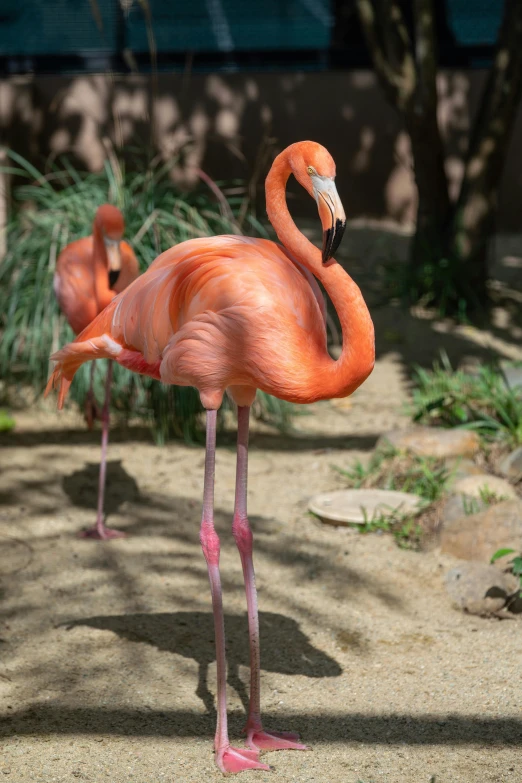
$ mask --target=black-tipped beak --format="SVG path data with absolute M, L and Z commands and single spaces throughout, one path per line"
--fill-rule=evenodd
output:
M 322 260 L 325 264 L 332 258 L 339 246 L 343 236 L 346 226 L 346 218 L 343 207 L 336 189 L 333 179 L 318 176 L 313 183 L 323 229 L 323 237 Z
M 336 217 L 332 226 L 323 232 L 323 238 L 322 259 L 323 263 L 328 262 L 335 254 L 341 242 L 346 226 L 346 220 L 343 221 Z

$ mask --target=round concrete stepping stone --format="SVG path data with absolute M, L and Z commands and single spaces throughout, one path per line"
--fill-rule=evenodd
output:
M 417 513 L 424 507 L 425 503 L 418 495 L 397 491 L 374 489 L 352 489 L 321 493 L 313 497 L 309 503 L 309 510 L 327 523 L 337 525 L 363 524 L 378 518 L 390 518 L 397 515 L 404 516 Z

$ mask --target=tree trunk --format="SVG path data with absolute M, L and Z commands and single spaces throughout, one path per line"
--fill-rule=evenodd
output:
M 418 198 L 418 208 L 415 235 L 410 252 L 410 265 L 415 277 L 422 276 L 424 267 L 431 264 L 442 252 L 447 233 L 450 211 L 448 187 L 444 164 L 444 150 L 437 118 L 438 99 L 436 82 L 438 56 L 436 36 L 436 24 L 433 0 L 413 0 L 415 35 L 413 45 L 416 79 L 412 98 L 404 113 L 405 126 L 410 136 Z
M 487 246 L 494 229 L 498 190 L 517 110 L 522 94 L 522 0 L 505 0 L 504 16 L 499 35 L 495 60 L 489 73 L 472 132 L 461 190 L 454 210 L 449 247 L 450 256 L 461 271 L 460 273 L 480 305 L 485 304 L 487 297 Z
M 441 252 L 448 230 L 450 219 L 450 206 L 442 146 L 439 132 L 433 117 L 418 115 L 406 117 L 405 125 L 410 137 L 418 197 L 418 207 L 415 233 L 410 256 L 410 262 L 413 267 L 423 263 L 423 258 Z
M 437 119 L 437 91 L 436 87 L 437 49 L 433 0 L 412 0 L 415 32 L 414 40 L 411 39 L 402 12 L 400 3 L 395 0 L 357 0 L 360 19 L 379 79 L 389 100 L 401 116 L 410 138 L 418 196 L 418 209 L 415 235 L 411 246 L 407 285 L 410 295 L 415 299 L 421 297 L 429 287 L 433 286 L 437 277 L 437 266 L 442 254 L 450 220 L 450 204 L 444 164 L 444 150 Z
M 487 245 L 493 232 L 498 189 L 509 141 L 522 91 L 522 0 L 505 0 L 503 21 L 499 33 L 495 60 L 489 75 L 471 137 L 461 190 L 456 206 L 450 203 L 444 164 L 444 150 L 437 119 L 436 73 L 437 69 L 437 48 L 434 0 L 411 0 L 414 20 L 414 35 L 411 39 L 398 0 L 357 0 L 360 21 L 371 53 L 376 72 L 389 100 L 402 117 L 410 136 L 419 204 L 416 231 L 412 244 L 405 288 L 411 300 L 428 299 L 442 311 L 463 313 L 482 308 L 487 301 Z

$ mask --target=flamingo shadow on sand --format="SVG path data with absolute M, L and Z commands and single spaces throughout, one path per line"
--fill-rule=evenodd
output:
M 199 667 L 196 694 L 202 700 L 208 713 L 215 717 L 214 695 L 207 689 L 208 668 L 215 660 L 214 625 L 212 612 L 177 612 L 175 613 L 139 614 L 91 617 L 66 624 L 68 629 L 80 626 L 86 626 L 100 630 L 108 630 L 127 640 L 149 644 L 159 649 L 194 659 Z M 312 645 L 295 620 L 278 613 L 259 612 L 260 634 L 264 644 L 261 668 L 268 671 L 291 675 L 299 675 L 315 678 L 336 677 L 342 675 L 342 668 L 332 657 Z M 249 650 L 245 615 L 230 614 L 225 616 L 227 634 L 228 682 L 237 692 L 247 711 L 249 702 L 247 689 L 239 674 L 239 666 L 249 666 Z
M 139 488 L 136 481 L 123 467 L 121 460 L 113 460 L 106 463 L 106 493 L 104 502 L 105 518 L 117 513 L 126 501 L 134 501 L 140 498 Z M 95 511 L 97 507 L 99 472 L 99 463 L 89 462 L 82 468 L 64 477 L 62 481 L 62 488 L 74 506 Z

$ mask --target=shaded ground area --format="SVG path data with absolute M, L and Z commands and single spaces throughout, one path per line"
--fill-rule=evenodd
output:
M 344 486 L 333 466 L 345 467 L 355 458 L 367 455 L 381 432 L 407 421 L 400 409 L 407 396 L 407 366 L 420 355 L 426 364 L 443 344 L 455 361 L 491 352 L 491 339 L 501 340 L 501 356 L 516 348 L 516 319 L 506 306 L 505 327 L 484 332 L 447 331 L 447 324 L 401 314 L 394 304 L 379 305 L 376 298 L 371 308 L 377 325 L 379 360 L 370 380 L 348 400 L 317 404 L 296 421 L 296 434 L 284 436 L 257 425 L 252 437 L 250 491 L 261 612 L 263 705 L 267 727 L 298 730 L 313 752 L 266 754 L 275 773 L 243 773 L 242 781 L 428 783 L 433 775 L 438 783 L 518 781 L 522 736 L 518 691 L 521 624 L 517 621 L 482 620 L 453 611 L 443 588 L 443 573 L 453 562 L 436 551 L 422 554 L 400 550 L 388 536 L 358 534 L 321 525 L 306 513 L 307 500 L 313 493 Z M 133 429 L 112 433 L 107 498 L 110 525 L 128 531 L 129 538 L 105 543 L 77 539 L 76 533 L 94 522 L 99 433 L 87 433 L 75 413 L 58 415 L 43 408 L 17 417 L 18 431 L 2 437 L 0 493 L 0 744 L 0 772 L 17 783 L 82 780 L 144 783 L 222 780 L 213 764 L 212 745 L 216 687 L 208 580 L 198 538 L 204 451 L 177 443 L 155 449 L 146 430 Z M 232 432 L 222 435 L 217 455 L 216 520 L 222 539 L 222 568 L 229 653 L 229 704 L 232 739 L 239 741 L 248 689 L 248 641 L 241 568 L 230 531 L 234 491 L 235 459 Z M 361 247 L 354 272 L 363 268 Z

